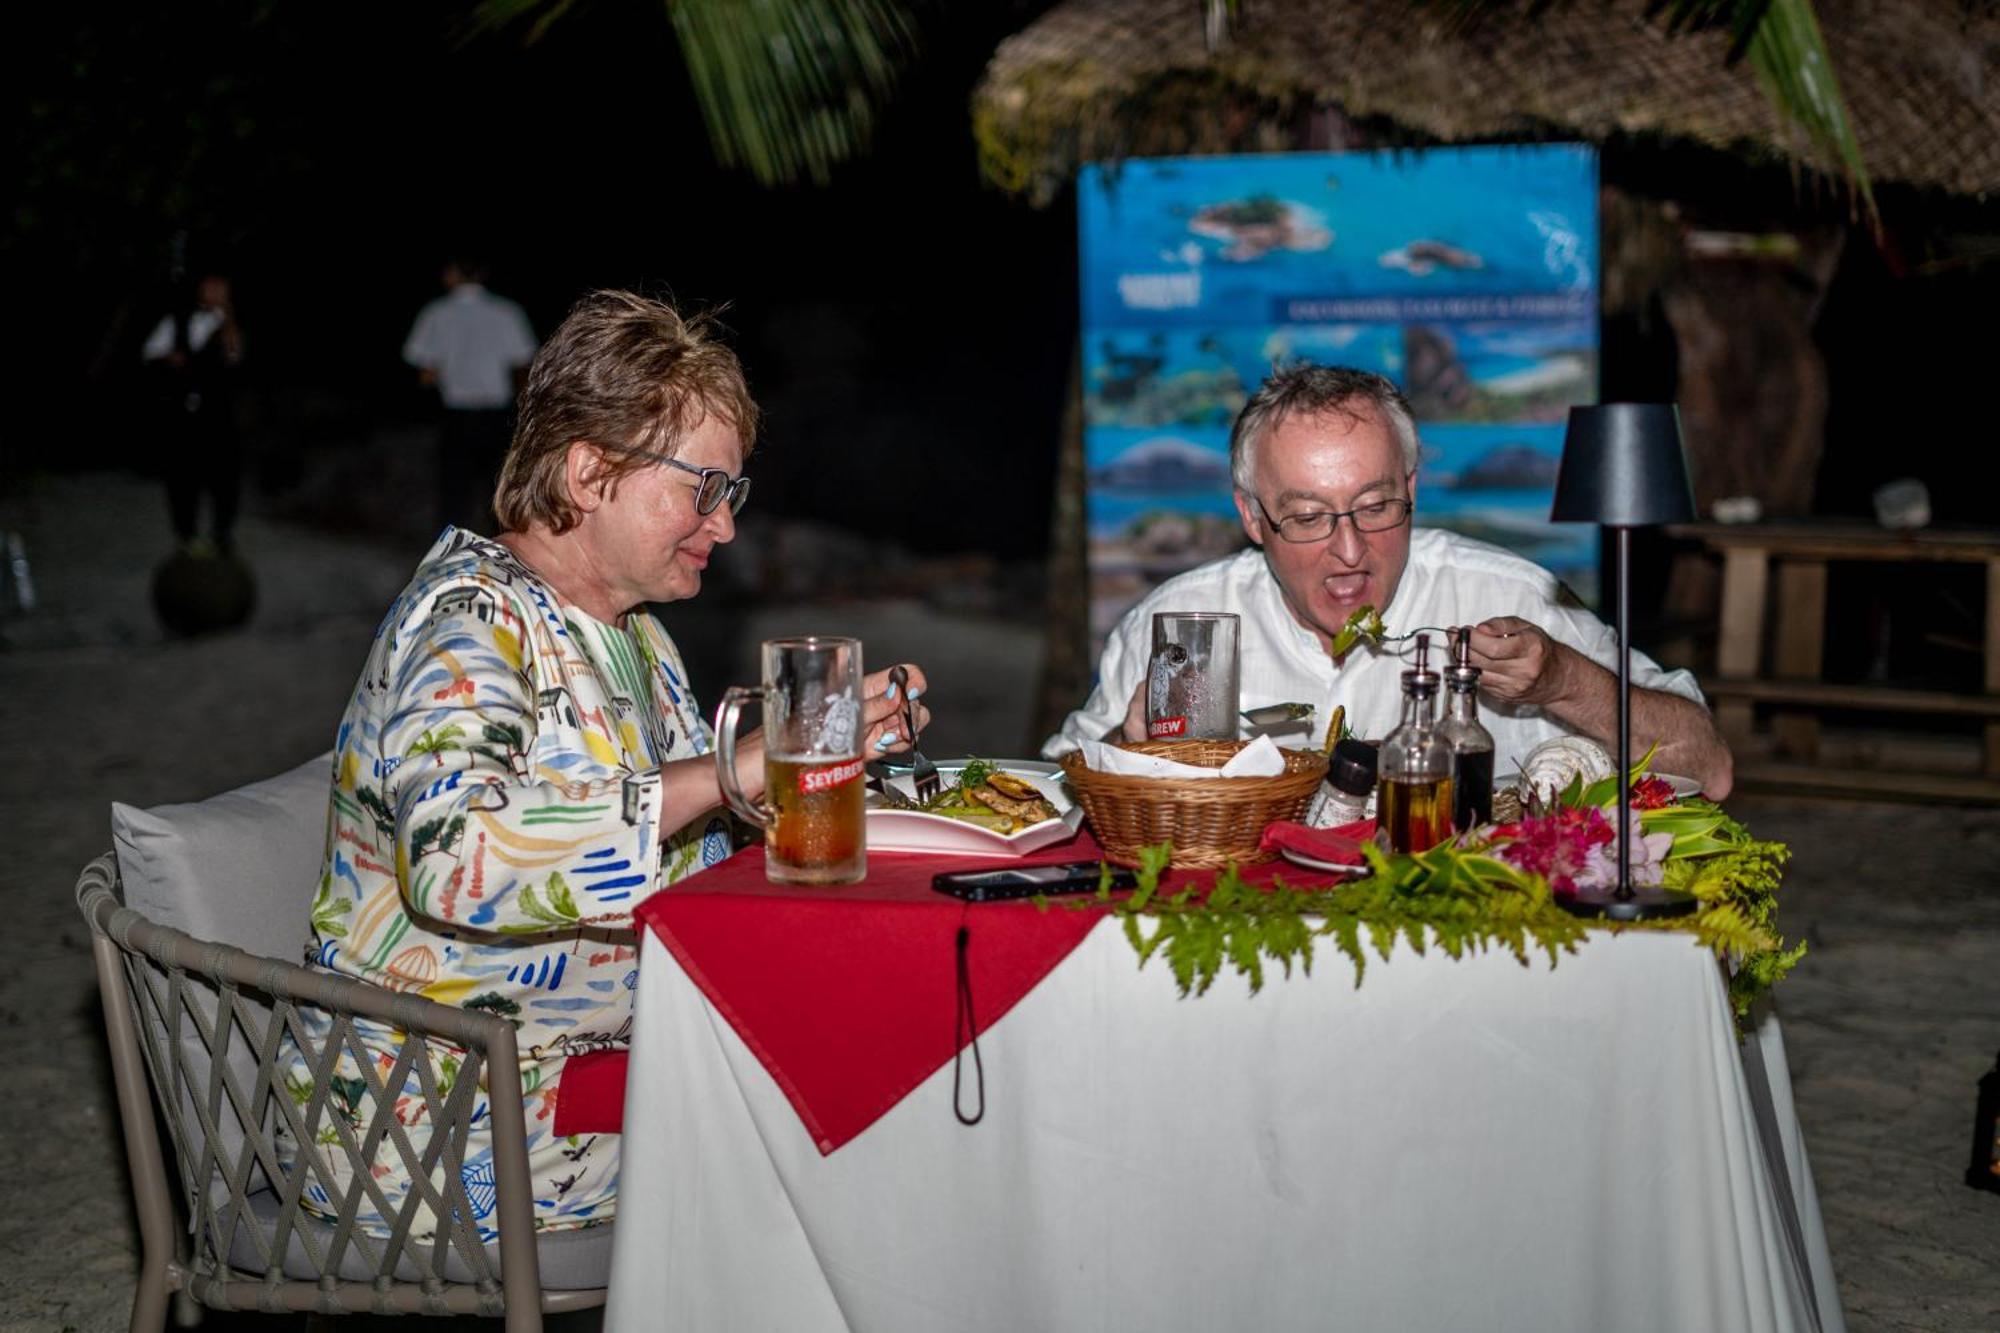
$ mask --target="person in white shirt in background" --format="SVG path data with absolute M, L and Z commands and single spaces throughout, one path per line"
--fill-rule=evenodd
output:
M 1482 669 L 1480 707 L 1496 746 L 1496 775 L 1507 775 L 1541 741 L 1564 734 L 1583 735 L 1615 750 L 1617 699 L 1615 634 L 1544 569 L 1504 549 L 1447 531 L 1416 527 L 1419 443 L 1409 406 L 1391 380 L 1355 369 L 1297 364 L 1274 373 L 1239 414 L 1230 441 L 1234 502 L 1252 547 L 1168 580 L 1130 609 L 1106 641 L 1093 694 L 1042 748 L 1053 759 L 1087 738 L 1145 739 L 1144 683 L 1154 611 L 1221 611 L 1239 614 L 1242 708 L 1294 701 L 1313 704 L 1317 745 L 1337 704 L 1355 735 L 1380 740 L 1399 722 L 1401 673 L 1414 653 L 1413 641 L 1358 646 L 1334 660 L 1330 645 L 1355 610 L 1373 605 L 1392 636 L 1421 628 L 1470 625 L 1473 663 Z M 1632 655 L 1632 759 L 1657 744 L 1653 770 L 1692 778 L 1710 798 L 1722 799 L 1732 787 L 1732 760 L 1690 672 L 1665 670 L 1636 650 Z M 1431 667 L 1445 666 L 1443 637 L 1432 635 Z
M 243 341 L 235 315 L 229 278 L 217 272 L 202 273 L 189 290 L 189 299 L 158 322 L 141 348 L 141 360 L 162 375 L 166 441 L 156 454 L 164 472 L 175 535 L 185 549 L 201 549 L 206 539 L 223 552 L 231 550 L 241 487 L 242 447 L 236 422 L 235 383 L 243 355 Z M 205 493 L 210 499 L 210 539 L 199 533 L 200 501 Z
M 511 440 L 514 406 L 523 377 L 539 345 L 521 306 L 486 290 L 484 265 L 463 256 L 448 262 L 441 275 L 446 294 L 427 303 L 417 315 L 403 349 L 403 360 L 418 369 L 422 383 L 436 389 L 442 406 L 438 458 L 438 521 L 480 531 L 492 531 L 490 504 L 500 464 Z

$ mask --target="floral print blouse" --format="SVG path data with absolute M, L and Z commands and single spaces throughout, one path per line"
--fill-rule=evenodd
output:
M 581 1226 L 610 1216 L 617 1182 L 616 1137 L 559 1141 L 550 1127 L 567 1057 L 627 1044 L 637 957 L 631 910 L 649 894 L 730 854 L 733 825 L 717 810 L 681 828 L 660 827 L 660 764 L 709 753 L 712 735 L 696 708 L 678 649 L 652 614 L 635 610 L 622 628 L 601 623 L 566 604 L 502 544 L 447 528 L 383 621 L 337 736 L 326 858 L 312 917 L 311 964 L 387 988 L 506 1016 L 517 1026 L 538 1226 Z M 492 1207 L 492 1163 L 482 1104 L 462 1172 L 474 1213 L 483 1222 Z M 408 1190 L 400 1156 L 386 1143 L 372 1172 L 397 1209 Z M 363 1022 L 362 1035 L 380 1076 L 390 1073 L 399 1036 Z M 421 1152 L 427 1103 L 413 1078 L 397 1105 Z M 363 1225 L 387 1235 L 396 1217 L 364 1204 Z M 300 1100 L 312 1082 L 302 1056 L 296 1056 L 292 1093 Z M 309 1177 L 307 1203 L 332 1208 L 321 1178 Z M 324 1154 L 325 1173 L 345 1185 L 339 1152 Z M 448 1078 L 462 1052 L 436 1050 Z M 355 1120 L 359 1107 L 345 1105 L 335 1079 L 335 1108 Z M 421 1203 L 419 1233 L 433 1225 Z

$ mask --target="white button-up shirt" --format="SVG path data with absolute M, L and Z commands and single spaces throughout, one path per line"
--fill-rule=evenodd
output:
M 1100 661 L 1097 684 L 1087 701 L 1042 748 L 1053 759 L 1087 738 L 1101 738 L 1122 728 L 1131 699 L 1149 664 L 1152 614 L 1158 611 L 1219 611 L 1239 614 L 1241 707 L 1246 710 L 1287 701 L 1313 704 L 1314 718 L 1291 733 L 1273 732 L 1280 743 L 1321 745 L 1334 706 L 1345 705 L 1347 724 L 1357 736 L 1380 740 L 1400 721 L 1401 673 L 1412 665 L 1414 641 L 1385 645 L 1380 651 L 1361 644 L 1336 668 L 1316 635 L 1295 620 L 1259 548 L 1253 547 L 1172 578 L 1128 611 L 1109 637 Z M 1614 673 L 1617 669 L 1617 636 L 1602 621 L 1567 595 L 1551 573 L 1504 549 L 1441 529 L 1414 529 L 1409 559 L 1393 600 L 1381 613 L 1389 635 L 1474 624 L 1500 615 L 1522 617 Z M 1535 744 L 1570 732 L 1535 706 L 1500 704 L 1480 698 L 1481 721 L 1495 738 L 1496 778 L 1509 775 Z M 1631 654 L 1632 684 L 1705 702 L 1691 672 L 1664 670 L 1643 653 Z M 1434 633 L 1429 661 L 1434 670 L 1446 665 L 1444 635 Z M 1650 739 L 1639 735 L 1634 746 L 1643 751 Z
M 436 373 L 441 401 L 452 409 L 497 409 L 512 406 L 517 395 L 513 371 L 530 363 L 538 347 L 525 312 L 513 301 L 494 295 L 476 283 L 463 283 L 421 309 L 402 351 L 407 363 Z
M 205 307 L 198 307 L 187 316 L 188 352 L 200 352 L 212 337 L 218 333 L 224 324 L 222 312 Z M 176 321 L 174 316 L 169 315 L 162 318 L 151 332 L 142 348 L 142 360 L 149 361 L 165 359 L 176 350 Z M 233 364 L 239 357 L 228 354 L 226 358 Z

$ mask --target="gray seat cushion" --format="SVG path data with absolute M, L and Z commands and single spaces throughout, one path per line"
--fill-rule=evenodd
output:
M 334 757 L 331 751 L 281 775 L 198 802 L 141 809 L 115 802 L 112 809 L 112 826 L 125 904 L 158 924 L 270 958 L 298 964 L 308 938 L 311 908 L 321 870 Z M 271 1018 L 269 1008 L 244 994 L 238 1002 L 245 1013 L 230 1041 L 228 1067 L 246 1097 L 253 1088 L 258 1069 L 256 1046 Z M 208 1046 L 183 1019 L 180 1053 L 190 1091 L 181 1098 L 191 1153 L 200 1154 L 206 1143 L 190 1094 L 205 1093 L 211 1062 Z M 239 1159 L 245 1140 L 241 1121 L 226 1098 L 218 1111 L 218 1151 L 226 1161 Z M 191 976 L 188 1000 L 212 1026 L 216 1002 L 213 989 Z M 220 1203 L 228 1189 L 218 1174 L 210 1195 Z M 254 1112 L 268 1124 L 271 1113 L 267 1105 Z M 261 1171 L 252 1171 L 251 1184 L 266 1182 Z M 155 1040 L 162 1034 L 157 1019 L 152 1024 Z
M 310 913 L 323 863 L 334 756 L 330 751 L 281 775 L 197 802 L 141 809 L 115 802 L 112 808 L 113 834 L 127 905 L 157 923 L 267 957 L 298 963 L 309 934 Z
M 590 1290 L 608 1286 L 614 1224 L 606 1223 L 587 1227 L 541 1232 L 536 1237 L 541 1287 L 547 1291 Z M 238 1270 L 261 1275 L 264 1271 L 262 1252 L 249 1232 L 253 1226 L 261 1230 L 268 1244 L 274 1235 L 280 1203 L 267 1189 L 250 1196 L 251 1217 L 240 1220 L 230 1247 L 229 1263 Z M 314 1281 L 319 1275 L 309 1261 L 297 1227 L 310 1228 L 323 1255 L 331 1243 L 334 1226 L 304 1214 L 287 1241 L 283 1270 L 289 1278 Z M 376 1274 L 351 1241 L 337 1269 L 340 1278 L 356 1281 L 372 1281 Z M 464 1283 L 476 1280 L 455 1249 L 447 1254 L 444 1273 L 448 1281 Z M 405 1281 L 420 1281 L 424 1273 L 406 1252 L 398 1261 L 396 1276 Z M 496 1276 L 503 1272 L 497 1243 L 485 1247 Z M 428 1243 L 419 1252 L 428 1258 Z M 384 1242 L 374 1242 L 378 1254 Z

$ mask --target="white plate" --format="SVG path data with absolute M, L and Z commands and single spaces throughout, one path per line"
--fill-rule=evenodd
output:
M 1001 857 L 1019 857 L 1071 838 L 1082 825 L 1083 812 L 1064 787 L 1059 766 L 1036 760 L 998 760 L 993 765 L 1034 785 L 1059 813 L 1055 817 L 1008 835 L 948 816 L 870 805 L 866 812 L 866 839 L 871 850 Z M 956 782 L 966 763 L 965 759 L 938 763 L 939 776 L 946 786 Z M 903 795 L 915 796 L 907 774 L 889 780 Z
M 1676 799 L 1700 795 L 1700 783 L 1692 778 L 1661 772 L 1650 772 L 1647 776 L 1657 777 L 1668 783 Z M 1520 791 L 1519 780 L 1520 776 L 1517 772 L 1515 781 L 1502 786 L 1502 790 Z
M 1303 867 L 1326 873 L 1342 875 L 1353 875 L 1365 873 L 1368 863 L 1350 864 L 1327 862 L 1295 851 L 1287 847 L 1279 847 L 1279 853 L 1282 858 Z

